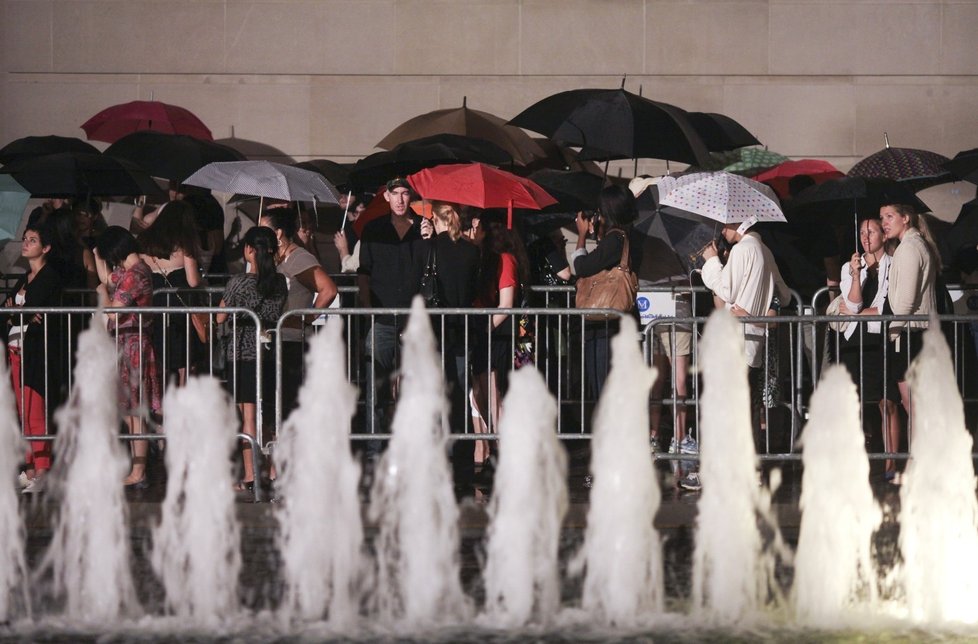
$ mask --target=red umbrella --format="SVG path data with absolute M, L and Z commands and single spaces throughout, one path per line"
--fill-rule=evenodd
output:
M 817 185 L 828 180 L 841 177 L 845 175 L 831 164 L 825 161 L 816 159 L 803 159 L 795 161 L 793 160 L 784 162 L 752 177 L 756 181 L 770 185 L 782 199 L 790 196 L 789 191 L 789 183 L 792 178 L 803 175 L 811 177 Z
M 482 208 L 508 208 L 507 226 L 512 227 L 512 208 L 516 207 L 537 210 L 558 202 L 534 181 L 480 163 L 443 165 L 429 168 L 408 176 L 407 180 L 424 199 L 445 201 Z
M 213 141 L 212 133 L 201 120 L 185 108 L 156 101 L 133 101 L 107 108 L 92 117 L 81 126 L 90 140 L 97 140 L 113 143 L 127 134 L 142 130 L 152 130 L 173 134 L 182 134 L 208 141 Z

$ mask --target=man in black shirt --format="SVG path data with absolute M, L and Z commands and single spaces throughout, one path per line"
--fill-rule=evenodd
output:
M 391 209 L 390 215 L 381 217 L 366 224 L 360 241 L 360 264 L 358 270 L 359 299 L 361 307 L 382 308 L 409 308 L 413 297 L 419 291 L 424 249 L 421 219 L 410 211 L 411 188 L 405 178 L 395 178 L 388 182 L 384 196 Z M 368 379 L 365 393 L 366 411 L 366 433 L 382 433 L 387 431 L 388 412 L 393 402 L 391 375 L 396 368 L 400 333 L 406 322 L 406 316 L 377 315 L 366 338 L 365 355 L 367 360 L 366 371 Z M 367 453 L 376 454 L 379 447 L 372 441 Z

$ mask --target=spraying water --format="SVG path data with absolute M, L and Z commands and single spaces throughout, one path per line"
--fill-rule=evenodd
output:
M 978 601 L 978 509 L 975 474 L 971 456 L 973 441 L 965 425 L 963 405 L 955 380 L 950 352 L 935 320 L 925 334 L 923 348 L 911 368 L 908 378 L 911 387 L 913 407 L 912 438 L 910 442 L 910 455 L 901 492 L 901 528 L 899 540 L 904 562 L 904 585 L 910 618 L 918 622 L 978 622 L 975 606 Z
M 604 386 L 595 414 L 591 468 L 594 478 L 590 501 L 584 547 L 572 564 L 572 571 L 586 566 L 582 603 L 584 610 L 605 623 L 616 626 L 632 626 L 648 619 L 650 613 L 661 613 L 663 608 L 663 589 L 661 543 L 653 522 L 660 503 L 660 494 L 648 446 L 648 396 L 657 371 L 645 365 L 638 343 L 635 321 L 624 317 L 619 332 L 612 341 L 612 369 Z
M 120 423 L 116 347 L 98 318 L 79 336 L 74 391 L 68 403 L 55 414 L 59 429 L 54 451 L 58 456 L 48 477 L 51 494 L 61 500 L 51 543 L 37 575 L 49 569 L 53 572 L 53 592 L 66 597 L 65 616 L 77 623 L 103 626 L 138 608 L 129 564 L 130 554 L 126 504 L 122 482 L 129 469 L 129 459 L 118 438 Z
M 882 512 L 874 498 L 869 482 L 869 465 L 860 422 L 858 394 L 846 368 L 837 364 L 828 369 L 811 398 L 811 420 L 806 426 L 802 437 L 804 470 L 800 506 L 803 511 L 795 563 L 793 602 L 799 622 L 825 628 L 836 627 L 855 618 L 859 608 L 872 607 L 876 598 L 876 574 L 871 551 L 872 537 L 882 521 Z
M 29 614 L 30 610 L 27 589 L 27 570 L 24 548 L 24 526 L 20 519 L 16 489 L 10 485 L 0 485 L 0 623 L 9 620 L 18 601 L 22 610 Z M 16 479 L 25 444 L 20 440 L 20 429 L 13 392 L 10 386 L 10 372 L 6 362 L 0 359 L 0 481 L 10 481 Z
M 392 425 L 392 439 L 378 466 L 372 493 L 370 517 L 380 525 L 377 540 L 377 585 L 374 598 L 377 611 L 383 619 L 406 622 L 409 627 L 456 623 L 466 619 L 470 612 L 469 602 L 461 590 L 459 560 L 458 508 L 454 497 L 451 472 L 446 456 L 446 425 L 448 408 L 442 369 L 435 348 L 435 341 L 421 298 L 415 296 L 409 321 L 403 336 L 403 358 L 399 389 L 399 399 Z
M 282 554 L 285 595 L 280 609 L 285 619 L 318 620 L 327 614 L 332 625 L 345 626 L 352 624 L 358 614 L 361 596 L 360 582 L 363 571 L 363 531 L 358 493 L 360 470 L 350 451 L 349 430 L 356 407 L 356 388 L 345 379 L 346 357 L 342 337 L 343 323 L 340 318 L 331 318 L 324 330 L 311 340 L 307 357 L 307 376 L 299 395 L 299 405 L 284 425 L 276 450 L 280 474 L 278 482 L 284 498 L 276 514 L 280 526 L 279 549 Z
M 213 627 L 234 616 L 238 609 L 237 584 L 241 566 L 239 530 L 235 515 L 232 466 L 230 456 L 234 448 L 237 419 L 232 402 L 216 379 L 207 376 L 189 378 L 184 388 L 169 387 L 164 402 L 167 437 L 166 461 L 168 480 L 160 524 L 153 531 L 152 567 L 162 581 L 166 592 L 166 605 L 169 612 L 198 626 Z
M 694 548 L 692 597 L 694 614 L 709 622 L 729 625 L 742 623 L 754 617 L 757 609 L 767 594 L 767 570 L 762 558 L 762 541 L 757 525 L 758 516 L 769 509 L 769 499 L 762 496 L 758 484 L 757 462 L 752 434 L 750 400 L 742 327 L 728 311 L 718 310 L 712 314 L 705 327 L 701 345 L 700 358 L 704 384 L 702 399 L 700 476 L 703 488 L 698 505 Z
M 537 369 L 525 368 L 512 373 L 500 425 L 500 458 L 494 481 L 494 493 L 489 506 L 490 523 L 487 533 L 487 557 L 484 575 L 486 590 L 485 622 L 495 627 L 520 627 L 533 622 L 549 624 L 560 605 L 560 583 L 558 563 L 558 547 L 563 519 L 568 507 L 568 496 L 566 484 L 567 456 L 556 435 L 556 402 Z

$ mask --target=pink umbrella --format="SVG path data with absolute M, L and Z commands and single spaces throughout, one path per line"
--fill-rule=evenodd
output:
M 142 130 L 152 130 L 173 134 L 182 134 L 208 141 L 213 141 L 212 133 L 200 119 L 184 108 L 157 101 L 133 101 L 126 103 L 112 106 L 101 111 L 92 117 L 81 126 L 85 131 L 88 139 L 113 143 L 125 135 Z
M 538 210 L 558 202 L 534 181 L 480 163 L 443 165 L 422 170 L 406 177 L 412 187 L 425 199 L 445 201 L 484 208 L 507 208 L 507 227 L 512 228 L 512 207 Z

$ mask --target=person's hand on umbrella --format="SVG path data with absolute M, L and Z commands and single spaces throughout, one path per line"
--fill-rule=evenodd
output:
M 849 264 L 850 270 L 850 274 L 855 277 L 859 275 L 862 267 L 862 259 L 860 254 L 858 251 L 853 253 Z M 870 268 L 869 260 L 867 260 L 867 268 Z M 872 257 L 871 253 L 867 254 Z
M 580 238 L 585 238 L 591 231 L 591 222 L 592 218 L 585 218 L 583 211 L 579 211 L 575 220 L 578 236 Z
M 719 253 L 718 252 L 717 246 L 715 241 L 711 241 L 704 249 L 702 253 L 704 260 L 708 260 L 714 257 L 717 257 Z
M 423 239 L 430 239 L 434 232 L 434 228 L 431 220 L 427 219 L 422 219 L 420 226 L 420 234 Z

